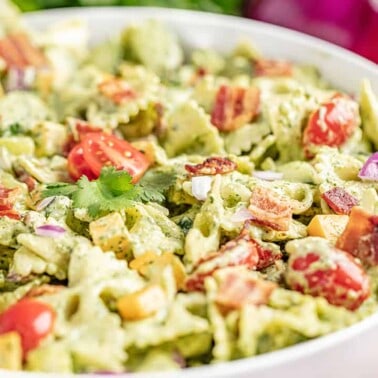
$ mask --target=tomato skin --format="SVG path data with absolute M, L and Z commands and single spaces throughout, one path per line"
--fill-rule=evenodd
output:
M 150 163 L 143 153 L 142 153 L 126 141 L 118 138 L 114 136 L 103 133 L 90 133 L 85 135 L 82 141 L 83 153 L 84 159 L 90 169 L 97 178 L 101 174 L 101 169 L 105 166 L 113 166 L 117 169 L 126 171 L 133 177 L 133 183 L 138 182 L 148 168 Z
M 338 94 L 329 101 L 323 104 L 315 111 L 311 114 L 303 135 L 303 144 L 306 157 L 312 158 L 311 146 L 319 146 L 323 145 L 331 147 L 339 147 L 345 143 L 352 135 L 355 130 L 358 126 L 360 121 L 358 109 L 358 104 L 353 100 L 345 96 Z
M 83 175 L 87 176 L 89 180 L 96 179 L 96 176 L 88 166 L 84 158 L 83 147 L 81 143 L 75 146 L 70 152 L 68 156 L 68 170 L 70 175 L 72 179 L 76 181 Z
M 328 252 L 315 250 L 305 254 L 301 251 L 296 252 L 291 254 L 288 263 L 288 267 L 285 274 L 286 282 L 291 289 L 317 297 L 318 296 L 325 298 L 331 304 L 344 307 L 350 310 L 356 310 L 367 298 L 370 293 L 370 283 L 368 277 L 359 263 L 357 263 L 351 255 L 341 250 L 334 248 L 330 248 Z
M 13 331 L 19 333 L 22 343 L 23 352 L 25 357 L 29 351 L 37 347 L 43 338 L 50 334 L 54 326 L 56 315 L 53 309 L 48 304 L 32 299 L 23 299 L 10 307 L 0 315 L 0 334 L 2 334 Z

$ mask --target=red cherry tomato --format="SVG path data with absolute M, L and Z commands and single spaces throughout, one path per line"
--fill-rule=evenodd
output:
M 336 95 L 328 102 L 321 105 L 316 111 L 312 113 L 309 119 L 303 135 L 303 142 L 305 153 L 308 158 L 312 158 L 311 146 L 317 146 L 324 145 L 332 147 L 338 147 L 345 143 L 351 136 L 359 124 L 359 119 L 358 104 L 353 100 L 345 96 L 340 95 Z
M 21 339 L 24 356 L 25 357 L 29 351 L 37 347 L 43 338 L 50 334 L 53 328 L 56 316 L 55 312 L 49 305 L 34 299 L 22 299 L 22 300 L 13 305 L 0 315 L 0 334 L 14 331 L 20 335 Z
M 90 169 L 95 175 L 97 178 L 100 174 L 101 170 L 104 166 L 113 166 L 117 169 L 127 171 L 133 178 L 133 183 L 137 182 L 148 168 L 150 163 L 143 153 L 142 153 L 126 141 L 120 139 L 114 136 L 103 133 L 89 133 L 82 140 L 83 153 L 84 159 Z
M 370 292 L 370 286 L 369 279 L 361 265 L 357 263 L 351 255 L 341 250 L 335 248 L 331 248 L 326 251 L 315 250 L 306 254 L 300 250 L 291 254 L 288 263 L 288 267 L 285 274 L 287 283 L 290 288 L 297 291 L 314 296 L 319 296 L 324 298 L 331 304 L 338 306 L 342 306 L 350 310 L 355 310 L 366 300 Z
M 72 179 L 77 180 L 83 175 L 87 176 L 89 180 L 96 179 L 96 176 L 88 166 L 88 165 L 84 159 L 83 148 L 81 143 L 74 147 L 71 151 L 68 156 L 68 170 L 70 175 Z

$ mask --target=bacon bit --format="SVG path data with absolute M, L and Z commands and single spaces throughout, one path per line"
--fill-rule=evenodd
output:
M 260 187 L 256 187 L 252 192 L 248 209 L 251 213 L 253 218 L 249 221 L 255 224 L 280 231 L 287 231 L 289 228 L 292 215 L 292 210 L 289 201 L 272 190 L 267 188 Z
M 247 88 L 237 87 L 233 87 L 222 85 L 218 90 L 211 116 L 211 122 L 221 131 L 228 132 L 239 128 L 248 122 L 249 122 L 257 115 L 260 101 L 260 92 L 258 88 L 254 87 Z
M 13 209 L 13 203 L 16 201 L 17 197 L 20 193 L 21 189 L 19 188 L 13 188 L 11 189 L 0 186 L 0 217 L 4 217 L 4 216 L 9 218 L 19 220 L 20 216 L 18 212 Z
M 353 207 L 358 205 L 358 200 L 342 188 L 336 187 L 325 192 L 321 196 L 325 201 L 330 208 L 337 214 L 344 214 L 348 215 Z
M 26 173 L 25 173 L 18 177 L 19 181 L 20 181 L 26 184 L 30 193 L 32 191 L 36 188 L 37 182 L 33 177 Z
M 292 64 L 289 62 L 281 60 L 265 59 L 260 59 L 255 64 L 255 72 L 256 76 L 266 76 L 270 77 L 287 76 L 292 76 Z
M 112 77 L 112 78 L 107 79 L 102 82 L 98 85 L 98 89 L 101 94 L 109 99 L 115 103 L 115 104 L 119 105 L 123 103 L 136 98 L 136 93 L 134 89 L 130 87 L 128 83 L 123 80 L 119 78 Z
M 336 247 L 349 253 L 360 259 L 366 264 L 372 266 L 378 265 L 378 216 L 369 213 L 359 207 L 355 206 L 351 210 L 348 223 L 343 233 L 341 234 L 336 243 Z
M 47 295 L 52 295 L 57 293 L 64 289 L 65 287 L 61 285 L 42 284 L 41 286 L 34 287 L 29 290 L 25 295 L 25 297 L 37 297 Z
M 231 172 L 237 169 L 237 164 L 227 158 L 217 157 L 211 157 L 206 159 L 203 163 L 193 165 L 185 164 L 185 168 L 188 173 L 193 176 L 207 175 L 226 174 Z
M 236 238 L 228 242 L 221 247 L 219 251 L 213 253 L 203 259 L 200 260 L 194 269 L 193 273 L 186 279 L 186 287 L 187 291 L 203 291 L 205 278 L 209 277 L 216 271 L 222 268 L 236 266 L 245 266 L 251 269 L 256 269 L 259 261 L 259 255 L 256 243 L 249 234 L 243 233 Z
M 252 277 L 241 276 L 235 272 L 228 272 L 220 284 L 215 301 L 223 309 L 231 310 L 234 309 L 239 309 L 247 304 L 258 305 L 267 304 L 271 294 L 277 285 L 272 282 L 254 278 Z
M 257 270 L 265 269 L 266 268 L 270 266 L 276 261 L 282 259 L 282 252 L 278 250 L 269 249 L 264 247 L 256 241 L 255 242 L 259 257 L 259 261 L 257 266 Z
M 206 76 L 208 72 L 207 71 L 205 68 L 201 67 L 199 67 L 194 73 L 189 81 L 188 85 L 194 86 L 204 77 Z
M 18 34 L 11 34 L 4 38 L 0 39 L 0 55 L 4 60 L 8 68 L 14 67 L 15 68 L 25 68 L 29 66 L 37 68 L 43 68 L 48 66 L 47 60 L 45 56 L 40 49 L 32 45 L 32 44 L 27 35 L 22 33 Z

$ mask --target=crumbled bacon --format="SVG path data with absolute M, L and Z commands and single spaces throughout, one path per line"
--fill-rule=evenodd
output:
M 245 88 L 239 87 L 233 87 L 222 85 L 219 89 L 217 93 L 214 106 L 211 115 L 211 122 L 221 131 L 226 131 L 224 132 L 232 131 L 239 128 L 248 122 L 249 122 L 257 115 L 260 101 L 260 92 L 258 88 L 254 87 Z
M 30 193 L 32 191 L 36 188 L 37 182 L 34 178 L 25 172 L 25 173 L 18 177 L 19 181 L 20 181 L 26 184 Z
M 216 303 L 224 309 L 239 309 L 246 304 L 259 305 L 266 304 L 268 301 L 272 292 L 277 286 L 277 285 L 272 282 L 251 277 L 241 275 L 234 272 L 228 272 L 223 279 L 219 286 L 217 295 L 215 299 Z
M 292 215 L 292 209 L 288 200 L 270 189 L 261 187 L 255 187 L 252 192 L 248 209 L 252 215 L 250 222 L 279 231 L 287 231 L 289 228 L 290 222 Z
M 31 288 L 25 295 L 25 297 L 37 297 L 47 295 L 52 295 L 57 293 L 66 287 L 59 285 L 42 284 L 42 285 L 35 287 Z
M 37 68 L 43 68 L 49 65 L 45 56 L 41 50 L 34 46 L 26 35 L 22 33 L 18 33 L 16 34 L 11 34 L 1 39 L 0 40 L 0 56 L 5 62 L 8 68 L 25 68 L 31 66 Z
M 217 157 L 211 157 L 206 159 L 203 163 L 192 165 L 187 164 L 185 167 L 186 171 L 191 175 L 196 176 L 203 175 L 207 175 L 226 174 L 236 170 L 237 164 L 227 158 Z
M 351 209 L 349 220 L 345 229 L 336 242 L 336 247 L 345 251 L 359 258 L 364 263 L 371 266 L 378 265 L 378 216 L 369 213 L 359 207 L 356 206 Z
M 266 76 L 270 77 L 287 76 L 292 76 L 292 64 L 289 62 L 281 60 L 265 59 L 261 59 L 255 62 L 255 72 L 256 76 Z
M 103 81 L 98 85 L 98 89 L 101 94 L 109 99 L 118 105 L 136 98 L 136 93 L 134 89 L 130 87 L 128 83 L 123 80 L 119 78 L 112 77 Z
M 256 269 L 259 259 L 259 255 L 255 240 L 248 234 L 242 234 L 223 245 L 218 252 L 214 252 L 205 258 L 199 261 L 192 274 L 186 279 L 186 287 L 188 291 L 202 291 L 204 288 L 204 282 L 207 277 L 212 275 L 215 271 L 225 267 L 240 266 L 245 266 L 251 269 Z
M 13 209 L 13 205 L 17 198 L 20 192 L 20 188 L 13 188 L 11 189 L 0 186 L 0 217 L 6 217 L 18 220 L 20 219 L 20 216 L 18 212 Z
M 344 189 L 339 187 L 335 187 L 325 192 L 321 196 L 325 201 L 330 208 L 337 214 L 344 214 L 348 215 L 353 207 L 358 205 L 358 201 L 355 197 L 351 195 Z
M 275 250 L 268 248 L 265 247 L 256 241 L 255 242 L 259 257 L 259 261 L 257 266 L 257 270 L 260 270 L 266 268 L 270 266 L 276 261 L 281 259 L 282 257 L 282 252 L 279 250 Z

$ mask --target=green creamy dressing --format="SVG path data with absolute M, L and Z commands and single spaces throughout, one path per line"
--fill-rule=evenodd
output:
M 43 32 L 24 30 L 49 61 L 51 78 L 45 87 L 36 84 L 27 90 L 5 92 L 7 69 L 0 59 L 0 190 L 11 189 L 12 205 L 20 219 L 0 215 L 0 313 L 5 312 L 33 289 L 42 291 L 38 300 L 50 306 L 57 316 L 52 330 L 23 360 L 18 334 L 0 335 L 0 368 L 57 373 L 79 373 L 171 370 L 254 356 L 320 337 L 358 322 L 376 311 L 378 279 L 376 266 L 366 270 L 371 282 L 371 295 L 356 311 L 332 305 L 325 298 L 307 295 L 289 289 L 288 276 L 305 286 L 309 284 L 301 274 L 287 270 L 291 255 L 302 256 L 312 252 L 321 257 L 310 269 L 333 269 L 336 263 L 329 257 L 334 248 L 326 239 L 309 236 L 307 226 L 314 216 L 334 213 L 320 196 L 332 187 L 341 187 L 356 198 L 364 209 L 372 214 L 378 214 L 378 183 L 360 180 L 358 174 L 367 158 L 378 145 L 378 101 L 367 80 L 361 86 L 359 118 L 361 122 L 346 143 L 338 149 L 324 146 L 314 149 L 314 158 L 306 159 L 302 145 L 303 133 L 310 115 L 337 92 L 320 75 L 316 68 L 292 63 L 292 75 L 257 76 L 254 65 L 263 57 L 249 41 L 243 41 L 227 54 L 221 54 L 208 47 L 184 52 L 183 44 L 166 26 L 155 20 L 130 25 L 103 43 L 92 47 L 88 43 L 88 26 L 78 19 L 53 25 Z M 75 190 L 86 188 L 85 195 L 56 192 L 49 198 L 43 198 L 46 188 L 58 183 L 73 183 L 68 173 L 67 142 L 79 137 L 79 121 L 128 141 L 152 162 L 144 179 L 153 183 L 149 200 L 136 199 L 115 207 L 103 208 L 115 197 L 102 186 L 80 182 Z M 250 248 L 247 241 L 219 254 L 221 247 L 240 235 L 255 188 L 271 190 L 271 197 L 283 198 L 289 203 L 292 213 L 287 230 L 277 230 L 254 223 L 247 229 L 261 247 L 282 258 L 261 270 L 234 265 Z M 214 110 L 220 107 L 219 91 L 222 86 L 240 93 L 251 87 L 259 89 L 260 105 L 256 115 L 234 129 L 225 131 L 214 125 Z M 219 306 L 219 297 L 228 294 L 220 289 L 231 272 L 244 283 L 258 280 L 274 282 L 273 292 L 258 304 L 253 301 L 225 309 Z M 237 165 L 233 172 L 211 175 L 196 186 L 184 166 L 199 164 L 214 156 L 228 158 Z M 0 4 L 0 36 L 23 26 L 15 9 L 5 1 Z M 203 282 L 204 291 L 187 291 L 185 281 L 197 275 L 209 275 Z M 245 104 L 237 103 L 236 92 L 227 99 L 224 114 L 228 118 L 235 109 L 243 113 Z M 64 231 L 57 235 L 40 232 L 40 226 L 54 226 Z M 91 200 L 98 201 L 102 194 L 101 212 L 91 211 Z M 147 297 L 154 289 L 161 297 Z M 52 292 L 44 292 L 45 285 L 52 285 Z M 240 287 L 232 299 L 244 293 Z

